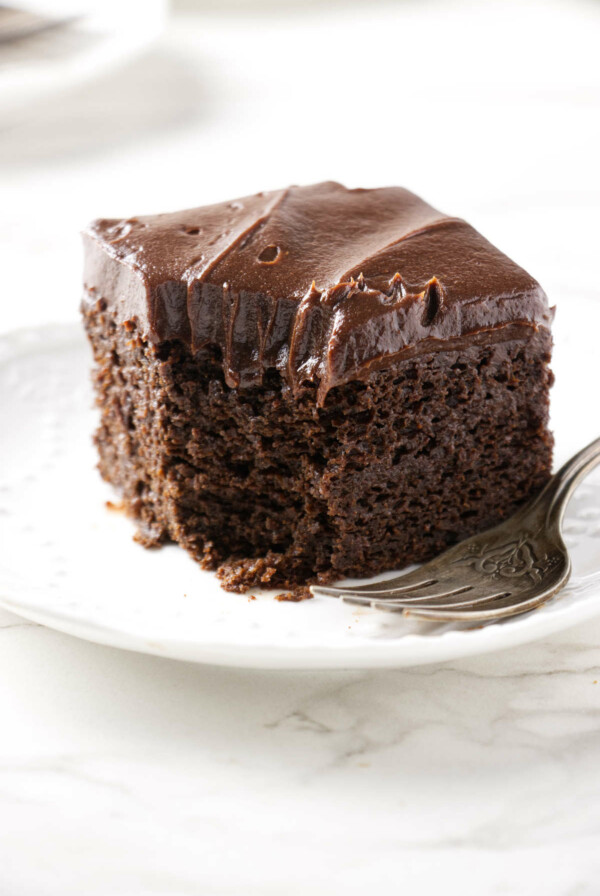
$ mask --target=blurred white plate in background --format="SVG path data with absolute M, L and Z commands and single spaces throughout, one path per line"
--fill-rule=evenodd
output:
M 36 104 L 49 102 L 61 92 L 78 87 L 86 81 L 117 66 L 138 53 L 154 41 L 162 31 L 166 21 L 167 0 L 61 0 L 13 0 L 5 5 L 58 24 L 17 40 L 2 40 L 2 16 L 0 16 L 0 127 L 13 124 L 34 114 Z

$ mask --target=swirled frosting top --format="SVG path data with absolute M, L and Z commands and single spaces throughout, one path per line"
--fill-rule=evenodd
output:
M 516 324 L 530 329 L 550 325 L 552 316 L 545 293 L 536 281 L 461 219 L 445 216 L 403 188 L 351 189 L 329 182 L 310 186 L 290 188 L 181 212 L 120 220 L 97 220 L 84 232 L 86 301 L 103 298 L 122 324 L 135 318 L 139 335 L 152 341 L 182 340 L 194 350 L 210 345 L 221 349 L 226 382 L 233 387 L 259 384 L 266 369 L 275 366 L 294 389 L 306 382 L 318 382 L 320 401 L 334 385 L 362 376 L 410 349 L 431 351 L 468 337 Z

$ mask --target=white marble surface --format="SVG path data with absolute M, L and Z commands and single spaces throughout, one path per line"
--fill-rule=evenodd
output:
M 199 667 L 91 645 L 0 614 L 0 707 L 4 724 L 0 745 L 0 892 L 17 896 L 106 896 L 110 894 L 298 894 L 313 893 L 518 894 L 554 896 L 595 896 L 598 891 L 600 820 L 600 621 L 533 645 L 478 660 L 405 672 L 267 673 Z
M 600 621 L 498 655 L 406 672 L 268 673 L 198 667 L 104 648 L 63 636 L 2 612 L 0 618 L 0 892 L 4 896 L 156 896 L 396 893 L 477 896 L 596 896 L 600 869 Z M 354 184 L 405 183 L 451 213 L 465 215 L 537 276 L 560 307 L 574 291 L 597 298 L 600 112 L 599 3 L 295 3 L 229 4 L 177 19 L 159 46 L 124 71 L 32 113 L 32 122 L 0 131 L 0 266 L 4 286 L 0 329 L 74 317 L 79 291 L 78 229 L 89 217 L 155 211 L 328 176 Z M 585 402 L 591 434 L 600 428 L 594 401 Z

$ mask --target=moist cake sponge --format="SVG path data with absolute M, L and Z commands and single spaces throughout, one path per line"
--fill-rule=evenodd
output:
M 548 430 L 552 312 L 539 284 L 461 219 L 446 217 L 404 189 L 348 190 L 335 182 L 278 191 L 173 214 L 94 222 L 84 233 L 85 257 L 83 316 L 95 359 L 94 384 L 101 417 L 96 437 L 102 476 L 118 489 L 129 513 L 138 521 L 140 541 L 149 546 L 175 540 L 205 567 L 219 568 L 224 587 L 240 591 L 252 586 L 294 587 L 308 582 L 367 575 L 427 559 L 458 540 L 499 522 L 546 483 L 552 466 L 552 438 Z

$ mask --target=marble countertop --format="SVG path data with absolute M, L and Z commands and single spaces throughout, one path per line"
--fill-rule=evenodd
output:
M 538 643 L 478 659 L 408 671 L 275 673 L 200 667 L 92 645 L 4 614 L 0 613 L 0 711 L 4 720 L 0 752 L 0 890 L 8 896 L 107 896 L 111 894 L 314 894 L 382 893 L 550 896 L 591 896 L 598 892 L 600 820 L 600 620 Z
M 261 672 L 201 667 L 100 647 L 41 627 L 1 611 L 0 621 L 0 896 L 280 896 L 358 893 L 467 896 L 596 896 L 600 887 L 600 619 L 534 644 L 471 660 L 402 672 Z M 75 318 L 80 286 L 79 228 L 90 218 L 165 210 L 279 186 L 335 177 L 351 186 L 402 182 L 448 212 L 466 217 L 537 276 L 559 306 L 575 290 L 600 299 L 596 276 L 600 206 L 600 68 L 597 61 L 600 5 L 590 2 L 335 4 L 231 3 L 178 14 L 162 40 L 137 61 L 3 129 L 0 144 L 0 260 L 4 296 L 0 329 Z

